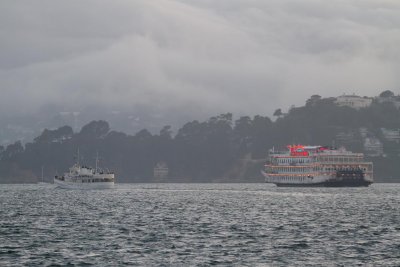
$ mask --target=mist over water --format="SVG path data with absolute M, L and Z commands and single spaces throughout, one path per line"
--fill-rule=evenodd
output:
M 0 266 L 92 265 L 96 266 L 129 265 L 151 266 L 158 265 L 237 265 L 241 266 L 270 265 L 278 266 L 299 265 L 329 266 L 334 265 L 352 266 L 369 264 L 373 266 L 394 266 L 400 264 L 400 192 L 400 184 L 375 184 L 367 188 L 279 188 L 266 184 L 128 184 L 117 186 L 115 190 L 87 191 L 55 189 L 51 186 L 27 185 L 0 185 Z

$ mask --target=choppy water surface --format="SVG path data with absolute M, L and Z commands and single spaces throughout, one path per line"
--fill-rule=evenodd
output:
M 368 188 L 279 188 L 265 184 L 131 184 L 118 186 L 114 190 L 82 191 L 55 189 L 51 186 L 27 185 L 0 185 L 0 266 L 94 265 L 105 266 L 139 265 L 144 266 L 191 266 L 196 265 L 285 266 L 289 265 L 342 266 L 367 265 L 376 266 L 400 266 L 400 184 L 375 184 Z

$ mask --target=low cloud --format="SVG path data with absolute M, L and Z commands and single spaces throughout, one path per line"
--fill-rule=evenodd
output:
M 317 93 L 323 96 L 336 96 L 345 92 L 363 95 L 375 95 L 388 88 L 399 94 L 400 46 L 400 4 L 396 1 L 336 1 L 332 3 L 320 0 L 302 1 L 221 0 L 217 1 L 171 0 L 148 1 L 144 0 L 88 1 L 4 1 L 0 3 L 0 88 L 2 95 L 0 99 L 0 112 L 30 113 L 48 104 L 76 110 L 87 105 L 102 105 L 111 109 L 129 109 L 137 105 L 184 111 L 188 108 L 206 110 L 212 114 L 229 111 L 241 114 L 270 114 L 276 107 L 286 108 L 293 104 L 301 105 L 308 96 Z

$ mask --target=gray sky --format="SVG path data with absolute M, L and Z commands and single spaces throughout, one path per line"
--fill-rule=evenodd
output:
M 270 114 L 278 107 L 286 109 L 293 104 L 299 106 L 311 95 L 338 96 L 345 92 L 373 96 L 387 89 L 400 93 L 400 0 L 331 1 L 321 0 L 152 0 L 35 0 L 1 0 L 0 5 L 0 112 L 33 112 L 46 104 L 61 105 L 72 109 L 94 104 L 104 105 L 110 108 L 123 109 L 136 105 L 148 105 L 168 109 L 202 108 L 214 115 L 226 111 L 245 114 Z

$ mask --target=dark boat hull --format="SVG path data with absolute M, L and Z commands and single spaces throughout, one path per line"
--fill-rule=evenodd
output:
M 363 180 L 365 181 L 330 181 L 319 183 L 311 183 L 307 184 L 303 183 L 301 184 L 287 183 L 274 183 L 279 187 L 368 187 L 368 186 L 373 183 L 368 181 Z
M 278 186 L 283 187 L 365 187 L 369 186 L 373 182 L 365 180 L 363 171 L 359 169 L 354 170 L 338 170 L 336 173 L 336 177 L 332 179 L 323 182 L 317 183 L 307 183 L 309 184 L 303 183 L 299 184 L 291 183 L 274 183 Z

